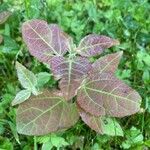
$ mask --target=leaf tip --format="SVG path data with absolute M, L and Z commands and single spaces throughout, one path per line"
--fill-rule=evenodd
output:
M 15 64 L 16 68 L 22 65 L 20 64 L 17 60 Z
M 19 104 L 12 101 L 11 106 L 13 107 Z
M 119 51 L 118 53 L 121 57 L 123 55 L 123 51 Z
M 114 40 L 113 44 L 114 42 L 114 45 L 120 45 L 120 41 L 118 40 Z
M 11 106 L 15 106 L 14 102 L 12 100 Z

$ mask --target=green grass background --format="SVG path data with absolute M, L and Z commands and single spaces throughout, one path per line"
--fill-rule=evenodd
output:
M 0 25 L 0 34 L 2 34 L 4 38 L 3 42 L 0 46 L 0 150 L 25 150 L 40 149 L 44 143 L 43 150 L 49 150 L 50 144 L 54 145 L 53 149 L 70 149 L 97 150 L 101 149 L 106 150 L 113 149 L 117 150 L 121 149 L 142 150 L 148 150 L 150 147 L 150 1 L 148 0 L 4 0 L 0 2 L 0 12 L 7 10 L 11 11 L 12 13 L 6 24 Z M 43 19 L 50 23 L 57 23 L 66 32 L 73 37 L 76 44 L 87 34 L 94 33 L 106 35 L 119 40 L 121 44 L 118 46 L 105 51 L 108 53 L 124 50 L 124 54 L 116 74 L 119 78 L 138 91 L 142 97 L 141 111 L 135 115 L 123 118 L 118 120 L 124 132 L 124 136 L 122 137 L 104 135 L 100 135 L 89 129 L 81 120 L 72 128 L 63 133 L 55 134 L 42 137 L 33 137 L 18 135 L 16 131 L 15 116 L 16 108 L 11 107 L 11 102 L 16 94 L 21 88 L 21 87 L 18 81 L 14 64 L 16 60 L 20 62 L 36 74 L 42 71 L 49 72 L 47 68 L 31 56 L 22 40 L 21 30 L 21 26 L 24 21 L 35 18 Z M 52 77 L 44 87 L 53 87 L 55 83 Z M 49 142 L 52 137 L 52 142 L 48 145 L 44 144 Z

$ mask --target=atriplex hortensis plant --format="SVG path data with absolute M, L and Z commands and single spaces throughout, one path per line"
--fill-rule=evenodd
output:
M 103 117 L 124 117 L 138 112 L 140 108 L 141 97 L 138 93 L 116 77 L 114 74 L 117 68 L 122 55 L 122 51 L 107 55 L 97 60 L 93 63 L 90 63 L 89 58 L 101 54 L 105 49 L 118 44 L 119 42 L 106 36 L 102 36 L 94 34 L 91 34 L 83 38 L 77 48 L 73 42 L 72 38 L 65 33 L 55 24 L 48 25 L 45 21 L 39 20 L 33 20 L 23 23 L 22 30 L 23 38 L 29 50 L 30 54 L 37 58 L 41 62 L 49 64 L 52 72 L 55 78 L 59 83 L 59 89 L 52 89 L 54 90 L 45 89 L 38 94 L 34 87 L 36 86 L 36 79 L 33 74 L 20 64 L 16 63 L 18 72 L 19 80 L 24 83 L 28 79 L 28 85 L 24 86 L 29 92 L 27 97 L 29 97 L 31 93 L 36 93 L 36 96 L 32 96 L 27 100 L 22 103 L 18 100 L 20 96 L 16 97 L 13 105 L 20 103 L 17 112 L 17 129 L 19 133 L 29 135 L 43 135 L 52 132 L 66 129 L 74 125 L 78 121 L 79 117 L 92 129 L 99 133 L 103 134 L 105 126 Z M 24 74 L 20 74 L 24 69 Z M 30 74 L 29 79 L 27 76 Z

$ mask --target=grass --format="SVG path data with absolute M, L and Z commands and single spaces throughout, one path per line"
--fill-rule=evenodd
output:
M 76 149 L 78 148 L 86 150 L 113 149 L 134 149 L 139 150 L 148 149 L 150 146 L 150 35 L 150 2 L 147 0 L 97 0 L 81 0 L 77 1 L 69 0 L 48 0 L 44 1 L 30 0 L 21 0 L 17 1 L 11 0 L 5 0 L 0 3 L 0 12 L 7 10 L 12 11 L 11 15 L 5 24 L 0 25 L 0 32 L 3 36 L 4 40 L 0 47 L 0 126 L 0 149 L 11 150 L 26 150 L 43 148 L 43 150 L 50 150 L 46 147 L 54 146 L 53 149 Z M 100 135 L 89 129 L 81 120 L 72 128 L 63 133 L 54 134 L 36 138 L 20 135 L 17 134 L 15 122 L 15 116 L 16 108 L 11 107 L 11 102 L 16 94 L 21 88 L 17 78 L 15 67 L 14 65 L 16 60 L 20 62 L 30 70 L 35 73 L 44 72 L 42 71 L 48 72 L 47 68 L 32 57 L 29 53 L 22 39 L 21 30 L 21 24 L 25 21 L 34 18 L 43 19 L 51 23 L 56 23 L 74 38 L 75 43 L 79 42 L 81 38 L 90 33 L 94 33 L 106 35 L 119 40 L 121 44 L 116 47 L 106 51 L 108 53 L 123 50 L 124 54 L 116 74 L 120 78 L 139 92 L 142 97 L 142 101 L 141 110 L 138 114 L 123 118 L 118 120 L 124 132 L 124 136 L 122 137 L 106 135 Z M 52 87 L 56 84 L 52 77 L 44 86 L 47 87 Z

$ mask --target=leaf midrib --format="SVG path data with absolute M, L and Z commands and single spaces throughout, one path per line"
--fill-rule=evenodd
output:
M 30 89 L 26 87 L 25 88 L 29 89 L 27 90 L 32 90 L 34 86 L 35 88 L 36 84 L 33 83 L 28 77 L 27 72 L 29 72 L 29 74 L 32 74 L 31 72 L 27 70 L 24 66 L 22 66 L 19 64 L 16 65 L 18 66 L 17 69 L 17 70 L 21 72 L 21 74 L 24 74 L 25 78 L 28 82 L 30 84 L 30 88 L 32 89 Z M 20 66 L 20 69 L 18 68 Z M 24 71 L 23 72 L 23 70 L 24 70 Z M 29 76 L 30 76 L 31 75 L 29 75 Z M 20 78 L 20 80 L 21 80 L 21 79 Z
M 78 48 L 81 50 L 79 51 L 84 50 L 89 48 L 93 48 L 97 46 L 101 46 L 105 44 L 109 44 L 110 43 L 115 44 L 115 42 L 107 42 L 103 43 L 100 43 L 89 46 L 86 46 L 82 48 Z
M 115 57 L 103 67 L 100 71 L 101 72 L 98 72 L 99 70 L 96 71 L 100 74 L 102 74 L 104 71 L 105 73 L 105 71 L 107 68 L 108 67 L 118 58 L 121 56 L 121 53 L 117 53 L 119 54 Z M 102 79 L 95 79 L 97 80 L 93 80 L 86 83 L 86 85 L 87 85 L 94 82 L 100 81 Z M 100 60 L 101 62 L 102 57 Z M 117 65 L 118 67 L 118 64 Z M 115 69 L 115 71 L 116 71 L 116 70 Z
M 95 89 L 89 88 L 90 87 L 85 87 L 85 91 L 86 89 L 96 92 L 110 96 L 112 96 L 121 100 L 121 99 L 125 99 L 125 100 L 138 104 L 134 101 L 131 101 L 130 99 L 120 96 L 110 93 L 103 91 Z
M 46 44 L 51 48 L 54 53 L 55 54 L 59 56 L 60 55 L 56 52 L 58 51 L 54 51 L 56 50 L 43 38 L 38 32 L 35 32 L 37 31 L 33 28 L 32 27 L 29 23 L 28 26 L 41 38 L 44 42 Z

